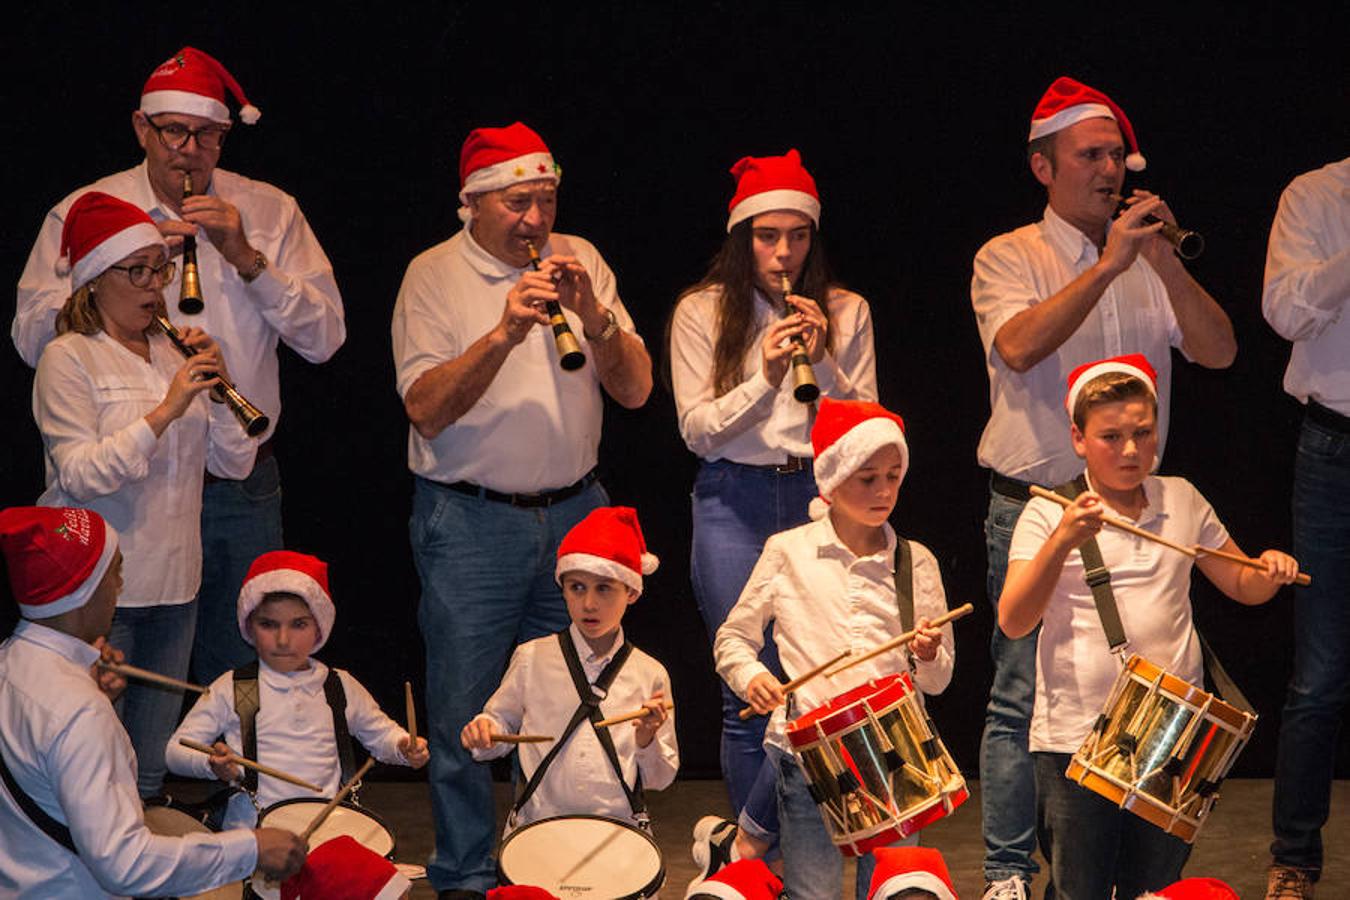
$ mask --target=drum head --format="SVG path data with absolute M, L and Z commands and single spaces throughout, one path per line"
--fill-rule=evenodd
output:
M 589 900 L 620 900 L 652 897 L 662 885 L 666 875 L 655 840 L 632 824 L 595 816 L 545 818 L 518 829 L 505 839 L 499 854 L 499 876 L 503 884 L 537 886 L 561 897 L 583 895 Z
M 210 829 L 191 815 L 171 806 L 147 806 L 144 811 L 144 819 L 146 827 L 155 834 L 164 836 L 179 837 L 190 834 L 210 833 Z
M 314 848 L 337 836 L 348 835 L 368 849 L 387 858 L 394 854 L 395 840 L 393 833 L 379 818 L 369 811 L 344 801 L 328 817 L 310 839 L 310 847 Z M 263 811 L 259 819 L 258 827 L 272 827 L 302 833 L 327 802 L 323 800 L 297 799 L 277 803 Z

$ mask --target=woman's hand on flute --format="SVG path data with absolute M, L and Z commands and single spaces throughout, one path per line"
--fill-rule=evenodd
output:
M 427 740 L 419 735 L 415 740 L 406 735 L 397 744 L 397 748 L 412 769 L 418 769 L 426 765 L 429 760 L 429 750 Z
M 942 633 L 940 628 L 932 627 L 929 617 L 921 617 L 916 624 L 916 635 L 909 645 L 912 652 L 917 659 L 927 662 L 935 659 L 942 642 Z
M 789 304 L 795 308 L 804 325 L 801 336 L 809 358 L 813 365 L 821 362 L 824 358 L 826 342 L 822 339 L 827 330 L 827 320 L 816 302 L 810 298 L 790 293 L 786 299 Z
M 807 326 L 804 317 L 799 313 L 795 313 L 775 322 L 769 326 L 761 343 L 762 369 L 766 381 L 776 387 L 781 384 L 790 367 L 791 357 L 795 350 L 790 338 L 801 336 Z
M 235 761 L 235 756 L 228 746 L 222 741 L 216 741 L 213 745 L 213 752 L 208 758 L 208 764 L 211 770 L 219 780 L 232 784 L 238 781 L 242 775 L 242 769 Z
M 90 672 L 98 687 L 111 701 L 115 701 L 126 688 L 127 682 L 124 676 L 101 663 L 125 664 L 125 654 L 108 643 L 104 636 L 97 637 L 92 645 L 100 654 L 99 661 L 91 666 Z
M 746 698 L 757 715 L 767 715 L 783 703 L 785 699 L 781 683 L 770 673 L 764 672 L 755 676 L 748 685 Z

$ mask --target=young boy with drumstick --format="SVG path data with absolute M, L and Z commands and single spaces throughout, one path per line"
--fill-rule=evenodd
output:
M 332 797 L 348 776 L 351 738 L 357 739 L 378 761 L 421 768 L 430 758 L 425 738 L 411 739 L 408 733 L 382 712 L 369 692 L 346 671 L 330 668 L 312 657 L 331 635 L 336 613 L 329 589 L 327 564 L 315 557 L 291 551 L 271 551 L 258 557 L 250 568 L 239 595 L 237 615 L 241 635 L 258 650 L 258 661 L 218 677 L 181 723 L 166 747 L 166 761 L 171 772 L 201 778 L 215 778 L 246 788 L 230 797 L 224 818 L 225 827 L 255 822 L 258 811 L 289 798 L 311 796 L 315 793 L 272 776 L 241 768 L 234 760 L 234 753 L 321 787 L 320 796 Z M 213 745 L 218 752 L 210 756 L 182 745 L 180 739 Z
M 1129 649 L 1189 683 L 1203 685 L 1202 654 L 1193 625 L 1189 596 L 1192 557 L 1103 523 L 1108 514 L 1182 546 L 1242 554 L 1205 498 L 1184 478 L 1151 476 L 1158 448 L 1156 377 L 1148 361 L 1138 354 L 1088 363 L 1069 374 L 1066 404 L 1074 449 L 1087 465 L 1076 499 L 1066 507 L 1039 496 L 1030 500 L 1015 527 L 1006 581 L 998 606 L 1000 628 L 1012 639 L 1029 633 L 1040 623 L 1035 700 L 1030 736 L 1038 794 L 1040 843 L 1049 861 L 1057 897 L 1130 897 L 1161 888 L 1179 877 L 1190 845 L 1064 777 L 1067 765 L 1103 711 L 1122 664 L 1112 656 L 1092 591 L 1085 579 L 1082 548 L 1095 537 Z M 1194 565 L 1227 596 L 1248 606 L 1263 603 L 1297 576 L 1297 562 L 1284 553 L 1269 549 L 1259 557 L 1265 568 L 1255 568 L 1201 553 Z
M 645 826 L 647 819 L 642 788 L 661 790 L 673 783 L 679 764 L 668 675 L 663 665 L 625 641 L 621 623 L 624 613 L 643 591 L 643 576 L 654 572 L 659 561 L 647 549 L 634 508 L 601 506 L 572 528 L 559 545 L 555 570 L 572 622 L 567 630 L 519 645 L 500 684 L 480 714 L 464 726 L 460 740 L 478 761 L 501 757 L 518 748 L 520 768 L 527 781 L 513 807 L 504 832 L 550 816 L 585 814 L 603 816 Z M 639 709 L 644 712 L 629 723 L 600 728 L 594 723 Z M 551 740 L 519 742 L 526 735 L 542 736 Z
M 874 402 L 822 400 L 812 432 L 815 478 L 821 497 L 812 503 L 812 522 L 771 536 L 738 602 L 717 634 L 714 650 L 719 675 L 760 714 L 772 714 L 764 744 L 777 767 L 781 846 L 786 890 L 794 900 L 835 897 L 842 875 L 842 856 L 834 846 L 785 736 L 786 720 L 870 679 L 907 668 L 922 693 L 939 694 L 950 680 L 954 659 L 951 627 L 933 628 L 928 623 L 948 610 L 936 558 L 918 542 L 901 543 L 888 522 L 910 459 L 901 418 Z M 783 686 L 757 658 L 770 622 L 784 668 L 792 676 L 804 674 L 845 650 L 859 656 L 904 631 L 896 582 L 899 552 L 908 554 L 912 576 L 913 613 L 919 634 L 909 647 L 871 659 L 834 678 L 828 673 L 803 683 L 791 698 L 792 709 L 785 712 Z M 866 897 L 875 860 L 870 854 L 858 860 L 857 898 Z

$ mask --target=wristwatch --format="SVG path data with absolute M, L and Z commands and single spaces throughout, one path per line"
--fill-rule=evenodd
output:
M 607 319 L 607 323 L 603 330 L 596 336 L 592 337 L 587 335 L 588 342 L 604 342 L 609 340 L 619 331 L 620 327 L 615 314 L 611 308 L 605 308 L 605 314 Z
M 263 271 L 268 265 L 268 259 L 262 251 L 255 249 L 254 259 L 251 267 L 246 271 L 240 270 L 239 275 L 245 283 L 252 283 Z

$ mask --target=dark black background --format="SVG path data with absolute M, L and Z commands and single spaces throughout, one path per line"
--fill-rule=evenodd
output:
M 1190 268 L 1233 317 L 1241 349 L 1232 369 L 1217 374 L 1179 364 L 1173 395 L 1173 429 L 1163 469 L 1196 481 L 1246 550 L 1289 546 L 1290 466 L 1299 410 L 1279 387 L 1288 347 L 1262 321 L 1259 305 L 1266 236 L 1281 188 L 1295 175 L 1347 154 L 1346 16 L 1329 6 L 1076 5 L 1034 11 L 1010 5 L 728 3 L 108 5 L 33 3 L 3 37 L 7 207 L 0 219 L 0 282 L 15 284 L 44 212 L 73 188 L 139 161 L 129 119 L 147 73 L 185 43 L 217 55 L 236 75 L 264 116 L 256 128 L 235 127 L 221 165 L 274 183 L 297 197 L 334 264 L 346 307 L 349 340 L 330 363 L 315 368 L 283 350 L 284 420 L 279 434 L 288 545 L 329 559 L 340 624 L 322 656 L 353 671 L 391 711 L 400 710 L 401 681 L 422 685 L 422 646 L 415 619 L 418 588 L 407 545 L 406 423 L 394 387 L 388 323 L 403 269 L 412 255 L 454 233 L 459 145 L 471 127 L 525 120 L 542 134 L 565 169 L 558 229 L 590 237 L 618 273 L 621 293 L 660 365 L 662 328 L 675 295 L 699 277 L 722 238 L 732 161 L 799 148 L 822 189 L 824 234 L 838 272 L 873 305 L 882 401 L 905 415 L 913 461 L 894 522 L 938 554 L 951 604 L 976 601 L 978 613 L 957 624 L 958 664 L 952 686 L 930 705 L 963 770 L 973 775 L 990 673 L 982 530 L 986 491 L 974 450 L 988 410 L 986 376 L 968 294 L 971 257 L 987 238 L 1038 217 L 1045 200 L 1022 159 L 1030 111 L 1052 78 L 1066 73 L 1109 92 L 1130 114 L 1151 165 L 1129 183 L 1163 193 L 1184 224 L 1206 234 L 1209 251 Z M 608 410 L 600 464 L 614 501 L 637 506 L 662 567 L 625 623 L 632 638 L 669 667 L 678 696 L 685 775 L 716 773 L 717 702 L 709 648 L 690 595 L 688 491 L 696 464 L 678 437 L 671 397 L 660 387 L 642 411 Z M 1264 716 L 1237 772 L 1269 775 L 1290 648 L 1291 595 L 1251 610 L 1222 600 L 1205 584 L 1195 590 L 1198 620 Z M 31 503 L 42 490 L 41 445 L 28 408 L 32 374 L 12 351 L 0 352 L 0 409 L 7 433 L 0 452 L 0 505 Z

